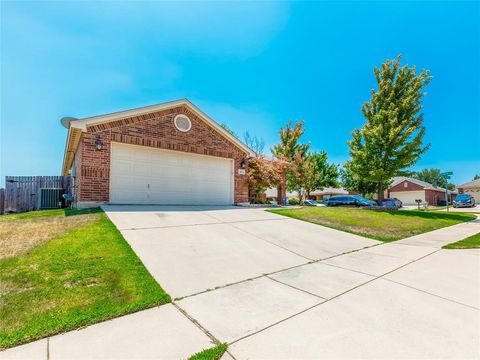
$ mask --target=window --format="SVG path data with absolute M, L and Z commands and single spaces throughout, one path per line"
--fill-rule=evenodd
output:
M 174 119 L 174 124 L 177 129 L 182 132 L 188 132 L 191 128 L 191 122 L 189 118 L 185 115 L 181 114 L 177 115 L 176 115 Z
M 404 188 L 408 188 L 408 182 L 405 181 L 404 184 Z

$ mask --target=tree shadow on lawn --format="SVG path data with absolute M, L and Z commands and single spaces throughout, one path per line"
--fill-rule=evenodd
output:
M 476 216 L 472 214 L 466 213 L 444 213 L 432 212 L 409 210 L 399 210 L 401 211 L 392 212 L 388 213 L 393 216 L 416 217 L 420 217 L 428 219 L 441 219 L 459 221 L 463 222 L 470 220 L 475 220 Z

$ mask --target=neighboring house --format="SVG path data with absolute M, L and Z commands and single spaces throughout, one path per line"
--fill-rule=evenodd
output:
M 310 193 L 309 199 L 321 201 L 322 200 L 327 200 L 330 196 L 337 195 L 346 195 L 352 193 L 342 188 L 331 188 L 327 187 L 322 190 L 315 190 Z M 269 188 L 266 192 L 266 199 L 272 200 L 278 197 L 278 193 L 276 188 Z M 298 198 L 298 192 L 286 192 L 286 199 Z
M 248 157 L 255 155 L 249 148 L 186 99 L 161 104 L 81 119 L 63 118 L 61 122 L 68 130 L 62 173 L 66 175 L 71 174 L 74 178 L 74 196 L 77 207 L 89 207 L 104 203 L 121 204 L 205 204 L 222 205 L 244 203 L 248 201 L 248 187 L 246 174 L 248 163 Z
M 318 201 L 327 200 L 332 196 L 337 195 L 344 195 L 353 194 L 353 192 L 349 192 L 349 191 L 342 188 L 335 188 L 327 187 L 322 190 L 315 190 L 310 193 L 309 199 Z M 287 196 L 288 198 L 288 193 Z
M 423 202 L 427 202 L 431 205 L 437 205 L 439 201 L 445 200 L 445 189 L 417 179 L 406 177 L 395 177 L 390 188 L 386 192 L 386 197 L 396 198 L 402 201 L 404 205 L 415 205 L 417 198 Z M 450 201 L 457 195 L 457 191 L 452 191 L 448 190 Z
M 460 194 L 461 193 L 468 194 L 475 198 L 476 203 L 479 204 L 480 202 L 480 179 L 477 179 L 470 182 L 462 184 L 457 187 Z

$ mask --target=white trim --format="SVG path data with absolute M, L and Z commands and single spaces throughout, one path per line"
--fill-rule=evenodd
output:
M 96 124 L 108 122 L 141 115 L 148 113 L 170 109 L 181 106 L 185 106 L 194 112 L 207 122 L 211 126 L 219 132 L 225 137 L 252 157 L 256 154 L 251 149 L 237 138 L 231 134 L 196 106 L 187 99 L 181 99 L 179 100 L 172 101 L 154 105 L 107 114 L 74 120 L 73 118 L 63 118 L 62 124 L 71 128 L 77 128 L 87 131 L 87 126 L 91 126 Z

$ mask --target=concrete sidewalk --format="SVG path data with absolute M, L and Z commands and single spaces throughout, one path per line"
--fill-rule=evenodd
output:
M 467 222 L 439 229 L 411 237 L 396 241 L 396 244 L 412 245 L 419 246 L 439 248 L 443 246 L 466 238 L 480 232 L 480 219 L 477 215 L 477 219 Z

